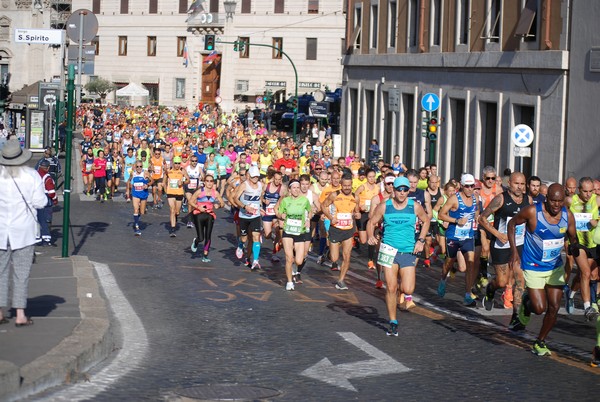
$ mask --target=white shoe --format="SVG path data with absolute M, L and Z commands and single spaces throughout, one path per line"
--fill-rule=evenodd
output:
M 286 287 L 286 291 L 294 291 L 295 289 L 294 283 L 292 282 L 287 282 Z
M 236 250 L 236 256 L 238 259 L 242 259 L 243 255 L 243 249 L 239 247 Z

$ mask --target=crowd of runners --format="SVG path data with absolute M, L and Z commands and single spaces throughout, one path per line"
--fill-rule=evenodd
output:
M 211 239 L 217 208 L 227 208 L 233 215 L 237 240 L 236 255 L 251 270 L 260 269 L 265 255 L 276 263 L 285 258 L 286 290 L 292 291 L 302 283 L 302 271 L 312 250 L 318 264 L 337 273 L 336 290 L 349 290 L 345 280 L 349 269 L 373 269 L 377 288 L 384 289 L 389 318 L 388 336 L 398 336 L 397 308 L 407 310 L 415 307 L 416 267 L 430 267 L 434 259 L 442 262 L 437 292 L 440 298 L 446 295 L 446 281 L 457 272 L 464 272 L 464 306 L 494 309 L 496 292 L 501 292 L 499 307 L 513 310 L 509 330 L 524 331 L 532 314 L 545 314 L 543 324 L 531 351 L 539 356 L 552 354 L 544 341 L 556 321 L 559 308 L 563 305 L 569 315 L 574 312 L 574 296 L 580 291 L 585 319 L 599 326 L 597 296 L 600 231 L 596 231 L 600 201 L 600 181 L 589 177 L 568 179 L 565 184 L 544 184 L 540 178 L 506 170 L 501 176 L 493 166 L 484 167 L 479 179 L 469 172 L 442 184 L 435 164 L 409 170 L 397 154 L 391 162 L 372 157 L 380 154 L 376 139 L 372 141 L 368 161 L 351 151 L 344 157 L 333 157 L 331 133 L 317 127 L 304 127 L 297 142 L 285 132 L 269 131 L 262 121 L 241 119 L 235 112 L 227 113 L 202 105 L 192 113 L 185 108 L 82 106 L 78 111 L 78 122 L 82 126 L 81 169 L 86 194 L 102 202 L 121 195 L 132 203 L 134 235 L 142 236 L 140 221 L 148 207 L 162 209 L 166 198 L 170 219 L 169 236 L 176 237 L 180 224 L 195 229 L 196 235 L 190 247 L 195 254 L 200 249 L 202 262 L 210 262 Z M 352 260 L 353 249 L 367 247 L 367 267 L 358 267 Z M 592 365 L 600 366 L 600 335 L 593 353 Z

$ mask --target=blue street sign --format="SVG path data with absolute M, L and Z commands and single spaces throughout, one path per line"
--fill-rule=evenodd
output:
M 427 110 L 425 111 L 431 112 L 435 111 L 439 108 L 440 104 L 440 100 L 439 98 L 436 94 L 432 93 L 426 93 L 422 98 L 421 103 L 422 109 Z
M 511 138 L 514 145 L 518 147 L 527 147 L 533 142 L 534 138 L 534 134 L 532 129 L 528 126 L 524 124 L 519 124 L 512 129 L 511 134 Z

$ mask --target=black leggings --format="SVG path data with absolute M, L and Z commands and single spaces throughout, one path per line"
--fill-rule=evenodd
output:
M 106 177 L 96 177 L 95 179 L 95 183 L 96 187 L 99 191 L 99 193 L 101 196 L 105 195 L 106 189 Z
M 198 214 L 193 214 L 192 217 L 197 235 L 197 244 L 198 244 L 204 241 L 204 255 L 208 255 L 209 250 L 211 242 L 211 237 L 214 224 L 214 218 L 211 214 L 205 213 Z

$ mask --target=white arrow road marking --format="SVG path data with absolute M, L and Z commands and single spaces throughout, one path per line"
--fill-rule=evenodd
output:
M 410 369 L 395 360 L 390 356 L 371 345 L 353 333 L 349 332 L 337 332 L 341 337 L 367 354 L 373 357 L 374 359 L 360 361 L 352 363 L 346 363 L 337 365 L 333 365 L 328 358 L 325 358 L 313 366 L 303 371 L 301 374 L 308 377 L 325 382 L 332 385 L 353 391 L 358 392 L 356 388 L 349 382 L 349 379 L 356 378 L 361 378 L 389 374 L 400 373 L 410 371 Z

